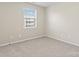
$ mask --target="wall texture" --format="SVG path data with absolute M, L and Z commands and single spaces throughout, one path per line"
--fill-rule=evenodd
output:
M 14 3 L 10 3 L 12 2 L 8 3 L 10 2 L 6 3 L 4 2 L 3 4 L 1 1 L 0 6 L 0 45 L 3 44 L 12 42 L 16 42 L 17 41 L 26 39 L 26 40 L 30 38 L 37 37 L 35 36 L 40 36 L 44 35 L 45 31 L 44 33 L 45 27 L 44 29 L 45 25 L 44 27 L 44 22 L 45 18 L 44 20 L 45 16 L 45 8 L 39 6 L 28 4 L 30 3 L 16 3 L 18 2 Z M 38 27 L 37 28 L 29 30 L 28 32 L 27 29 L 24 28 L 24 17 L 22 12 L 22 8 L 26 8 L 24 7 L 32 7 L 37 9 L 38 13 L 37 17 L 38 15 L 38 21 L 37 19 L 38 25 L 37 23 Z
M 47 12 L 47 35 L 50 37 L 60 40 L 68 42 L 79 46 L 79 3 L 59 3 L 55 5 L 53 5 L 50 7 L 48 7 Z

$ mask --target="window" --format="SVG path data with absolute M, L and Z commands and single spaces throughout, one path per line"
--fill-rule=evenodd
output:
M 37 27 L 37 10 L 33 8 L 23 8 L 24 18 L 24 28 L 33 28 Z

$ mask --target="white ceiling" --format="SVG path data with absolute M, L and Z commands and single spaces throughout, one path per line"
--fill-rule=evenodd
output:
M 55 4 L 55 2 L 32 2 L 32 4 L 39 5 L 39 6 L 48 7 Z

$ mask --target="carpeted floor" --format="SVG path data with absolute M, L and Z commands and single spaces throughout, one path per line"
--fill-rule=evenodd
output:
M 30 40 L 23 42 L 15 44 L 5 46 L 1 47 L 0 48 L 0 56 L 3 57 L 74 57 L 79 56 L 79 47 L 68 44 L 57 40 L 46 37 L 41 37 L 43 38 L 39 38 L 31 40 Z

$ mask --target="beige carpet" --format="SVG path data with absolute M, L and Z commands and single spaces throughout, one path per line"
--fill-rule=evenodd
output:
M 74 46 L 60 41 L 46 37 L 43 37 L 41 38 L 30 40 L 20 43 L 9 45 L 2 47 L 0 47 L 0 56 L 11 57 L 58 57 L 56 56 L 63 57 L 74 57 L 79 56 L 79 47 Z

